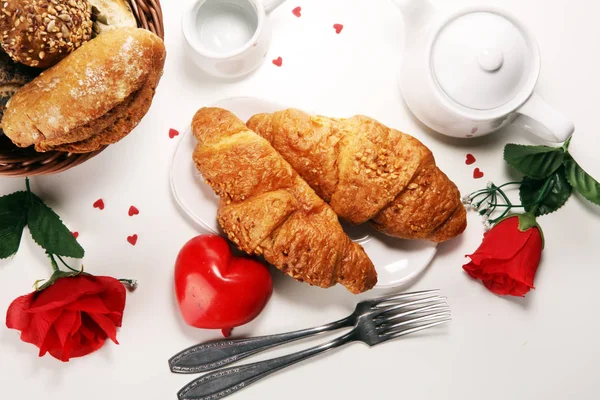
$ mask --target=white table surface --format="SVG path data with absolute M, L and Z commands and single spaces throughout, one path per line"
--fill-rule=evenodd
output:
M 149 114 L 130 136 L 84 165 L 60 175 L 32 179 L 32 188 L 55 208 L 72 230 L 80 232 L 79 240 L 86 250 L 85 269 L 94 274 L 138 278 L 141 287 L 128 298 L 123 327 L 118 333 L 119 347 L 109 342 L 95 354 L 63 364 L 48 356 L 38 359 L 36 348 L 19 340 L 17 332 L 0 325 L 0 399 L 90 400 L 121 399 L 175 399 L 176 391 L 193 377 L 170 374 L 167 359 L 190 344 L 220 337 L 218 332 L 193 329 L 182 324 L 174 298 L 172 275 L 174 259 L 182 244 L 200 232 L 179 213 L 169 193 L 168 167 L 179 138 L 168 139 L 169 128 L 184 130 L 196 110 L 221 98 L 240 95 L 257 96 L 312 109 L 323 114 L 341 116 L 362 113 L 417 136 L 434 151 L 439 164 L 465 193 L 484 186 L 487 180 L 504 182 L 511 176 L 501 157 L 505 142 L 531 143 L 535 140 L 507 130 L 482 140 L 455 142 L 426 131 L 409 114 L 398 94 L 396 72 L 404 35 L 400 14 L 389 0 L 290 0 L 272 15 L 274 38 L 267 62 L 252 76 L 237 82 L 219 82 L 203 76 L 183 57 L 183 41 L 179 27 L 181 0 L 167 0 L 163 3 L 168 54 L 165 74 Z M 598 283 L 600 279 L 600 209 L 574 196 L 560 212 L 540 219 L 547 240 L 534 291 L 524 299 L 496 297 L 461 271 L 466 255 L 478 247 L 483 230 L 477 215 L 469 214 L 469 228 L 461 238 L 443 245 L 431 266 L 409 289 L 442 288 L 453 310 L 453 322 L 445 328 L 373 348 L 357 344 L 282 372 L 235 395 L 237 399 L 375 398 L 380 399 L 596 399 L 600 390 L 600 335 Z M 544 63 L 537 90 L 551 103 L 573 118 L 579 130 L 596 130 L 600 100 L 600 57 L 598 49 L 600 3 L 593 0 L 455 0 L 436 2 L 446 8 L 483 3 L 505 7 L 524 20 L 538 38 Z M 239 335 L 269 334 L 328 322 L 350 313 L 357 299 L 340 288 L 325 290 L 312 288 L 277 274 L 273 297 L 264 313 L 252 323 L 234 332 Z M 3 316 L 12 299 L 29 292 L 34 281 L 48 276 L 50 270 L 42 252 L 25 233 L 21 249 L 15 258 L 0 262 L 0 312 Z M 24 180 L 0 178 L 0 195 L 23 188 Z M 464 164 L 465 153 L 473 153 L 478 161 L 473 167 Z M 91 204 L 100 197 L 107 203 L 104 211 L 95 210 Z M 474 180 L 471 173 L 476 166 L 483 170 L 486 178 Z M 134 232 L 140 237 L 134 248 L 125 239 Z M 141 210 L 137 217 L 126 216 L 130 204 Z M 284 65 L 279 69 L 269 61 L 281 55 Z M 344 23 L 342 34 L 336 36 L 332 24 Z M 302 18 L 296 18 L 290 10 L 302 5 Z

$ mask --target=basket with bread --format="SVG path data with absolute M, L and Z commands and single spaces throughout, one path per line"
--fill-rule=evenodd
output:
M 0 114 L 0 176 L 30 176 L 61 172 L 84 162 L 125 137 L 133 130 L 149 110 L 158 84 L 162 76 L 166 54 L 161 10 L 158 0 L 4 0 L 0 5 Z

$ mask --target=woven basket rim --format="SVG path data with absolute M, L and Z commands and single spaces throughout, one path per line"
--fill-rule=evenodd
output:
M 102 152 L 106 147 L 94 152 L 81 154 L 77 154 L 53 151 L 38 154 L 32 147 L 22 149 L 16 146 L 4 135 L 0 135 L 0 177 L 21 177 L 54 174 L 68 170 L 81 164 Z M 151 31 L 164 40 L 164 25 L 162 9 L 159 0 L 128 0 L 134 14 L 138 22 L 138 27 Z

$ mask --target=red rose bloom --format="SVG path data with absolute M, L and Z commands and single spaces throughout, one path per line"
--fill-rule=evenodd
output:
M 126 288 L 117 280 L 110 277 L 100 277 L 84 274 L 73 277 L 60 278 L 46 289 L 16 298 L 8 309 L 6 323 L 7 327 L 21 331 L 21 340 L 36 345 L 40 350 L 39 355 L 42 356 L 48 352 L 57 359 L 67 361 L 72 357 L 80 357 L 93 352 L 102 347 L 107 337 L 118 344 L 116 337 L 116 328 L 121 326 L 126 297 Z
M 543 246 L 542 234 L 532 217 L 524 215 L 507 218 L 496 225 L 488 232 L 484 234 L 483 242 L 474 254 L 470 255 L 471 262 L 462 267 L 473 278 L 480 279 L 489 290 L 499 295 L 523 296 L 533 288 L 534 279 L 539 263 Z M 523 221 L 520 228 L 520 217 Z

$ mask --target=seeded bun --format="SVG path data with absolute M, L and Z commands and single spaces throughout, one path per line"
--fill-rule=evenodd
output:
M 92 31 L 91 8 L 87 0 L 2 0 L 0 8 L 0 42 L 7 54 L 16 61 L 32 67 L 48 68 L 56 64 L 73 51 L 91 39 Z

